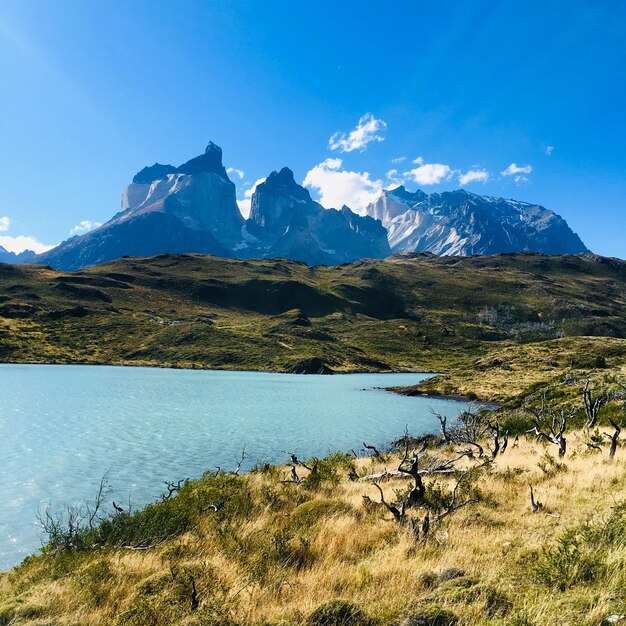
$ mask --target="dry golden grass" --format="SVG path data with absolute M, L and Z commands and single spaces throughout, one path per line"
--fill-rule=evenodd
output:
M 605 452 L 586 453 L 582 434 L 570 433 L 570 451 L 563 461 L 565 468 L 545 460 L 557 451 L 522 437 L 517 448 L 510 445 L 477 484 L 483 496 L 478 504 L 458 511 L 433 530 L 427 542 L 417 542 L 386 511 L 364 506 L 363 495 L 378 501 L 378 493 L 370 482 L 344 480 L 304 494 L 302 488 L 279 483 L 288 470 L 250 475 L 248 489 L 258 508 L 255 515 L 232 528 L 229 537 L 217 536 L 210 512 L 187 534 L 148 551 L 104 549 L 79 555 L 37 558 L 0 577 L 0 624 L 69 625 L 93 626 L 108 624 L 303 624 L 315 607 L 337 597 L 356 603 L 377 624 L 400 624 L 409 610 L 433 603 L 456 614 L 460 624 L 599 624 L 609 615 L 624 609 L 626 547 L 616 547 L 607 557 L 612 572 L 600 580 L 561 591 L 537 581 L 532 571 L 543 546 L 552 545 L 561 532 L 587 519 L 606 515 L 626 494 L 626 447 L 610 462 Z M 296 521 L 297 532 L 285 538 L 288 559 L 266 556 L 281 529 Z M 437 574 L 449 568 L 461 568 L 466 575 L 456 581 L 437 581 Z M 195 578 L 200 596 L 200 609 L 190 611 L 190 575 Z M 528 484 L 533 484 L 544 509 L 533 514 L 530 509 Z M 388 502 L 407 481 L 395 479 L 383 483 Z M 379 471 L 384 467 L 368 458 L 358 460 L 359 473 Z M 391 456 L 385 465 L 392 469 L 398 460 Z M 283 499 L 280 506 L 271 503 L 274 497 Z
M 626 340 L 609 337 L 567 337 L 556 340 L 526 344 L 499 345 L 484 356 L 474 360 L 471 367 L 455 368 L 408 389 L 409 393 L 468 395 L 495 402 L 509 402 L 526 394 L 536 385 L 544 386 L 549 380 L 561 381 L 566 375 L 576 379 L 583 379 L 589 376 L 598 380 L 613 374 L 622 379 L 626 377 Z M 594 362 L 599 356 L 606 360 L 604 368 L 596 370 Z

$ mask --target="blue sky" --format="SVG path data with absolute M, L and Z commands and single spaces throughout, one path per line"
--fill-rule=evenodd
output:
M 119 208 L 121 190 L 139 169 L 155 162 L 179 164 L 202 151 L 210 139 L 223 148 L 225 164 L 242 172 L 231 172 L 244 208 L 246 190 L 271 171 L 287 165 L 329 206 L 345 200 L 357 210 L 381 189 L 402 181 L 412 190 L 420 187 L 429 192 L 457 188 L 540 203 L 562 215 L 594 252 L 626 258 L 626 2 L 578 1 L 357 2 L 161 1 L 98 2 L 86 0 L 4 0 L 0 5 L 0 172 L 0 245 L 17 250 L 28 243 L 53 244 L 110 218 Z

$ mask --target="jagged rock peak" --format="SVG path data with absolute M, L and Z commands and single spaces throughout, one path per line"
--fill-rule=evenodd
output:
M 222 149 L 214 143 L 210 141 L 205 150 L 204 154 L 198 156 L 188 161 L 177 168 L 171 165 L 155 163 L 154 165 L 145 167 L 133 177 L 132 182 L 135 184 L 148 184 L 158 180 L 165 179 L 168 175 L 177 173 L 188 174 L 196 174 L 202 172 L 211 172 L 216 173 L 224 178 L 228 178 L 226 171 L 222 163 Z
M 273 195 L 287 193 L 290 197 L 307 202 L 311 200 L 308 190 L 303 187 L 296 182 L 294 176 L 293 171 L 287 167 L 283 167 L 280 171 L 272 171 L 263 183 L 257 186 L 257 193 L 262 195 L 266 193 Z
M 222 154 L 222 149 L 213 142 L 211 141 L 210 140 L 205 150 L 205 154 L 213 153 L 213 152 L 219 155 L 220 162 L 221 162 Z
M 222 149 L 214 143 L 210 141 L 206 148 L 205 153 L 194 158 L 188 161 L 179 167 L 177 171 L 184 174 L 195 174 L 203 172 L 215 173 L 228 179 L 226 171 L 222 163 Z
M 155 163 L 154 165 L 145 167 L 133 177 L 132 182 L 136 184 L 145 184 L 165 178 L 168 174 L 173 174 L 177 172 L 177 168 L 171 165 Z
M 384 191 L 378 199 L 366 207 L 366 213 L 382 221 L 388 232 L 390 245 L 394 252 L 432 252 L 439 255 L 456 255 L 460 256 L 528 251 L 550 254 L 581 253 L 588 249 L 561 217 L 540 205 L 490 196 L 481 196 L 462 189 L 429 194 L 419 190 L 412 193 L 401 186 L 395 189 Z
M 284 167 L 279 171 L 273 170 L 265 181 L 271 186 L 291 186 L 296 184 L 293 172 L 290 168 Z

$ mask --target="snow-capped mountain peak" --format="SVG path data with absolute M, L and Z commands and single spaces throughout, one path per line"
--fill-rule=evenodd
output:
M 381 220 L 388 231 L 389 242 L 393 252 L 429 252 L 439 255 L 455 255 L 462 256 L 521 251 L 530 251 L 557 254 L 586 252 L 587 248 L 562 218 L 553 212 L 539 205 L 491 196 L 481 196 L 464 190 L 427 194 L 420 190 L 412 193 L 401 186 L 392 190 L 384 191 L 378 199 L 367 207 L 366 214 Z

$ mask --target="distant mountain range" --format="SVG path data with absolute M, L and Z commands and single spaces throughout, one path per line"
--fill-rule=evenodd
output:
M 577 253 L 587 251 L 581 240 L 558 215 L 542 207 L 521 202 L 471 194 L 463 190 L 429 195 L 421 191 L 409 192 L 402 187 L 384 193 L 360 215 L 345 206 L 337 210 L 328 209 L 313 200 L 307 190 L 296 182 L 292 171 L 287 168 L 272 172 L 253 192 L 249 219 L 244 219 L 237 205 L 235 187 L 222 164 L 222 149 L 210 141 L 205 152 L 178 167 L 156 163 L 141 170 L 122 193 L 121 211 L 96 230 L 68 240 L 51 250 L 33 258 L 13 259 L 8 262 L 36 262 L 71 271 L 125 256 L 148 256 L 164 253 L 203 253 L 222 257 L 243 259 L 283 257 L 313 265 L 334 265 L 366 258 L 384 258 L 394 252 L 431 252 L 437 255 L 468 255 L 521 251 L 542 252 L 552 254 Z
M 26 263 L 33 259 L 36 255 L 35 251 L 30 250 L 26 250 L 22 252 L 18 253 L 10 252 L 0 245 L 0 263 L 7 263 L 11 264 L 20 263 Z
M 519 201 L 489 196 L 482 196 L 462 190 L 440 193 L 427 194 L 420 190 L 413 193 L 401 186 L 391 191 L 384 191 L 378 199 L 367 207 L 366 213 L 382 222 L 388 231 L 389 242 L 393 252 L 430 252 L 439 256 L 470 256 L 525 251 L 553 254 L 582 253 L 588 251 L 579 237 L 570 229 L 565 220 L 553 212 L 541 206 Z

